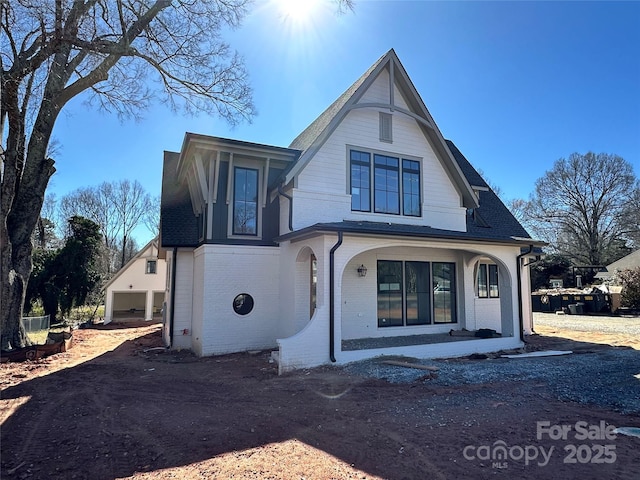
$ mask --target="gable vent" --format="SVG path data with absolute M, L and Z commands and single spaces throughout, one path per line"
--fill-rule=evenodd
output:
M 392 115 L 388 113 L 379 112 L 379 129 L 380 141 L 385 142 L 392 143 Z

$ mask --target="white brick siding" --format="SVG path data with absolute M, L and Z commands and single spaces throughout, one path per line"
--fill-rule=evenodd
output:
M 173 333 L 173 342 L 172 347 L 176 349 L 192 349 L 191 335 L 193 312 L 194 280 L 194 264 L 193 251 L 189 249 L 179 249 L 177 253 L 176 272 L 175 297 Z
M 279 273 L 279 249 L 271 247 L 205 245 L 196 249 L 196 260 L 204 265 L 205 273 L 202 304 L 202 328 L 194 342 L 201 344 L 200 355 L 220 354 L 247 350 L 272 348 L 276 347 L 276 338 L 282 335 L 282 327 L 280 322 Z M 240 293 L 248 293 L 254 300 L 254 308 L 248 315 L 238 315 L 233 309 L 233 300 Z
M 445 246 L 438 242 L 426 240 L 380 239 L 345 236 L 343 244 L 335 253 L 336 277 L 335 304 L 335 354 L 338 364 L 385 354 L 419 355 L 425 358 L 441 356 L 453 356 L 511 348 L 521 345 L 518 333 L 517 293 L 515 286 L 516 255 L 520 252 L 517 247 L 488 246 L 476 247 L 461 243 L 449 243 Z M 376 271 L 378 259 L 434 261 L 453 261 L 457 266 L 458 324 L 377 328 L 377 310 Z M 325 302 L 303 329 L 294 336 L 278 340 L 280 372 L 329 362 L 329 303 Z M 453 328 L 493 328 L 503 333 L 504 338 L 374 350 L 342 351 L 340 341 L 345 339 L 446 332 Z M 495 319 L 481 313 L 478 326 L 474 304 L 473 262 L 482 257 L 490 258 L 499 264 L 501 279 L 501 297 L 491 314 L 496 315 Z M 329 273 L 329 251 L 337 239 L 337 235 L 325 235 L 322 255 L 319 248 L 313 248 L 319 258 L 319 268 L 324 269 L 327 280 Z M 305 247 L 304 241 L 286 247 L 290 258 Z M 369 269 L 366 278 L 359 277 L 356 270 L 361 263 Z M 329 299 L 329 285 L 327 281 L 319 283 L 325 296 Z M 470 248 L 483 248 L 482 252 L 471 252 Z M 324 256 L 324 261 L 320 261 L 320 255 Z

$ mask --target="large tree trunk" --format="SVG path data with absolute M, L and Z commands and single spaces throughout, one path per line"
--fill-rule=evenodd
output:
M 21 322 L 27 286 L 32 269 L 31 255 L 32 251 L 31 238 L 40 214 L 48 181 L 55 171 L 52 159 L 46 158 L 46 152 L 55 120 L 60 110 L 58 106 L 50 104 L 42 107 L 37 117 L 25 156 L 25 117 L 16 106 L 18 102 L 16 93 L 4 91 L 3 107 L 7 108 L 8 130 L 4 167 L 2 174 L 2 192 L 0 215 L 1 274 L 0 283 L 0 347 L 4 350 L 26 347 L 26 337 Z
M 3 244 L 1 262 L 1 267 L 3 274 L 0 303 L 1 332 L 1 350 L 9 350 L 13 348 L 20 348 L 28 344 L 24 329 L 20 321 L 22 317 L 27 283 L 31 272 L 31 244 L 25 245 L 13 245 L 6 241 L 7 237 L 3 236 Z

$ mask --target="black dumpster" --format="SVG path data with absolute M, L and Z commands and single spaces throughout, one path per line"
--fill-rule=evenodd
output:
M 550 311 L 553 312 L 559 311 L 563 309 L 563 301 L 561 296 L 559 295 L 549 295 L 549 299 Z
M 582 299 L 580 300 L 584 305 L 585 312 L 596 313 L 604 312 L 609 310 L 609 304 L 608 300 L 607 295 L 598 293 L 594 294 L 588 294 L 582 295 Z

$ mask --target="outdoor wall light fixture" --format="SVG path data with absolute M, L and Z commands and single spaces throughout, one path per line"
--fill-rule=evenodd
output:
M 357 269 L 358 276 L 361 277 L 365 277 L 367 273 L 367 269 L 362 263 Z

